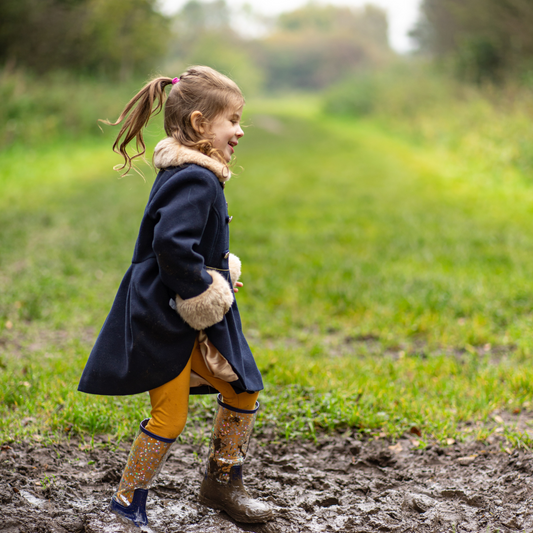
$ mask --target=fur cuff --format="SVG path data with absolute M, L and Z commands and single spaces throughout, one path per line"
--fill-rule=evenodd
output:
M 231 280 L 234 286 L 239 279 L 241 275 L 241 262 L 239 258 L 234 254 L 230 253 L 229 258 L 229 267 Z
M 176 295 L 176 309 L 178 313 L 188 325 L 197 330 L 201 330 L 211 326 L 221 321 L 229 310 L 234 300 L 233 292 L 225 278 L 217 272 L 212 270 L 207 270 L 213 279 L 212 283 L 206 291 L 192 298 L 184 300 L 178 295 Z

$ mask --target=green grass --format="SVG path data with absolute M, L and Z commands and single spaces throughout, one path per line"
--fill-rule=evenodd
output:
M 142 84 L 143 80 L 134 80 L 118 84 L 108 80 L 79 76 L 66 72 L 58 72 L 37 76 L 23 70 L 6 68 L 0 68 L 0 96 L 2 103 L 0 110 L 0 149 L 5 147 L 22 143 L 26 146 L 38 147 L 51 139 L 60 137 L 66 139 L 80 136 L 97 138 L 101 136 L 96 118 L 115 119 L 121 108 L 137 91 Z
M 324 107 L 330 113 L 341 115 L 370 116 L 384 128 L 416 144 L 431 148 L 440 147 L 443 152 L 456 154 L 459 159 L 454 169 L 485 177 L 490 175 L 497 180 L 505 180 L 510 169 L 522 172 L 525 179 L 530 179 L 533 162 L 533 134 L 530 125 L 533 118 L 533 97 L 532 86 L 509 81 L 505 86 L 482 85 L 476 86 L 458 82 L 445 73 L 442 67 L 429 64 L 422 60 L 401 60 L 388 68 L 350 77 L 330 88 L 324 95 Z
M 280 438 L 314 437 L 322 430 L 354 431 L 370 435 L 397 438 L 415 427 L 422 433 L 419 443 L 470 438 L 486 439 L 495 428 L 494 413 L 528 412 L 533 392 L 532 352 L 533 234 L 531 227 L 533 189 L 523 175 L 512 169 L 502 181 L 497 174 L 472 172 L 480 162 L 460 160 L 451 152 L 417 146 L 383 130 L 371 120 L 355 122 L 321 114 L 312 99 L 252 102 L 245 118 L 250 125 L 239 147 L 237 165 L 243 165 L 226 188 L 232 222 L 232 251 L 242 258 L 244 287 L 238 296 L 244 327 L 266 381 L 257 429 L 275 428 Z M 110 168 L 118 162 L 103 139 L 80 143 L 52 144 L 27 152 L 17 144 L 1 153 L 0 236 L 0 417 L 0 440 L 104 434 L 113 442 L 130 436 L 149 407 L 147 394 L 124 398 L 94 397 L 76 392 L 78 378 L 129 261 L 153 174 L 145 167 L 146 183 L 136 175 L 119 180 Z M 212 397 L 193 398 L 190 423 L 183 438 L 200 438 L 214 407 Z M 531 437 L 509 424 L 502 430 L 511 446 L 531 446 Z

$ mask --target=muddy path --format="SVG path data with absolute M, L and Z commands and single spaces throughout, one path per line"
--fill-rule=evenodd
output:
M 202 463 L 206 448 L 177 444 L 147 501 L 151 531 L 168 532 L 236 533 L 241 531 L 268 532 L 437 532 L 488 532 L 533 531 L 533 453 L 503 451 L 498 441 L 486 446 L 480 443 L 461 444 L 443 448 L 432 446 L 424 450 L 415 449 L 408 438 L 394 445 L 382 440 L 364 442 L 340 436 L 325 437 L 316 444 L 309 442 L 276 442 L 264 436 L 253 441 L 245 474 L 246 483 L 251 493 L 271 501 L 278 508 L 278 517 L 271 524 L 252 526 L 235 523 L 226 515 L 199 505 L 196 495 L 201 481 Z M 0 533 L 115 533 L 133 530 L 107 512 L 107 504 L 119 480 L 129 445 L 124 444 L 115 452 L 108 448 L 84 447 L 72 442 L 49 446 L 10 443 L 3 446 L 0 455 Z

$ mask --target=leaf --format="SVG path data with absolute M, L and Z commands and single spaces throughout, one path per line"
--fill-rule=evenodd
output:
M 398 444 L 388 446 L 388 449 L 395 453 L 400 453 L 402 450 L 403 452 L 403 447 L 402 447 L 400 442 L 396 443 Z
M 422 433 L 418 427 L 414 426 L 412 426 L 409 432 L 412 434 L 419 436 L 417 437 L 422 437 Z

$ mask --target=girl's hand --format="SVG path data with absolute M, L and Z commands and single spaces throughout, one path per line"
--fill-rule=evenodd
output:
M 235 294 L 236 293 L 238 292 L 238 288 L 236 287 L 243 287 L 243 283 L 241 282 L 236 282 L 235 285 L 234 289 L 233 289 Z

